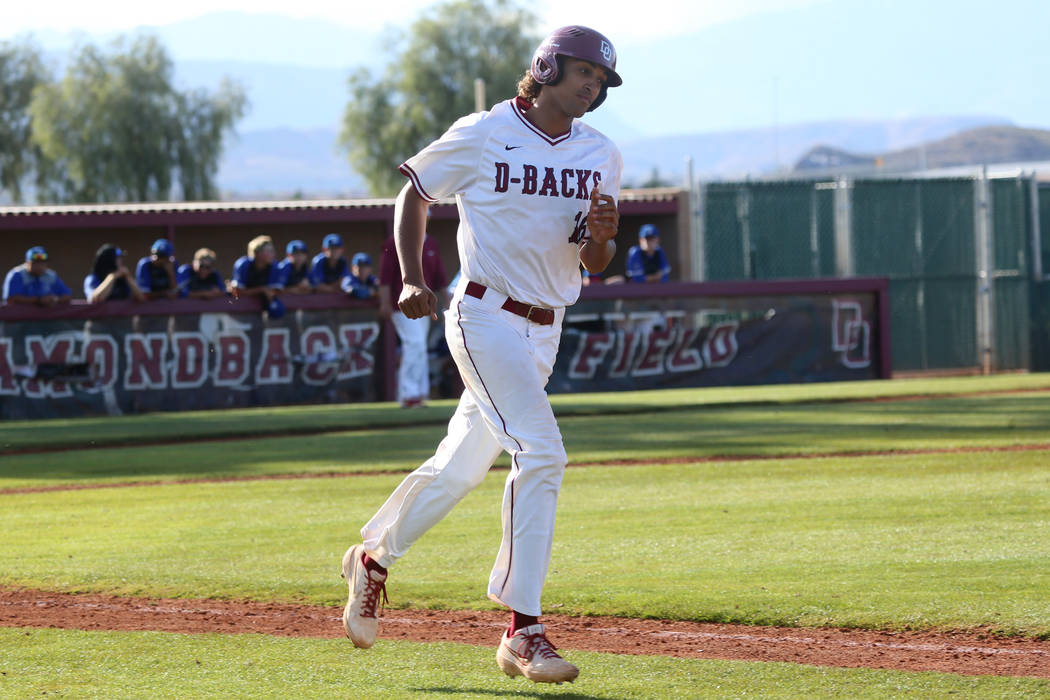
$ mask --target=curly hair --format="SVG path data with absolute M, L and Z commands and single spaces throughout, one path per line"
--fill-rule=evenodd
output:
M 539 84 L 528 69 L 524 74 L 517 84 L 518 96 L 530 102 L 535 102 L 543 85 Z

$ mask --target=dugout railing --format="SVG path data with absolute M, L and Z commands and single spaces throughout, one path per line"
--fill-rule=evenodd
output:
M 45 309 L 29 306 L 0 306 L 0 418 L 39 418 L 310 403 L 363 402 L 394 399 L 397 341 L 390 324 L 378 321 L 375 304 L 336 295 L 286 296 L 284 315 L 271 318 L 257 299 L 85 303 Z M 887 280 L 874 278 L 762 282 L 629 284 L 585 286 L 580 301 L 565 313 L 561 347 L 547 390 L 557 393 L 889 378 L 892 364 Z M 435 323 L 431 365 L 435 395 L 455 396 L 457 381 L 442 382 L 442 373 L 455 372 Z

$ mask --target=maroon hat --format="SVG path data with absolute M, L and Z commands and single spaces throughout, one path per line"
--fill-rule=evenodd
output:
M 608 88 L 622 85 L 622 80 L 616 71 L 616 53 L 612 44 L 604 35 L 590 28 L 576 25 L 556 29 L 543 41 L 534 54 L 530 71 L 535 80 L 542 85 L 553 85 L 561 78 L 556 56 L 566 56 L 587 61 L 603 67 L 607 70 L 608 78 L 599 95 L 588 111 L 594 110 L 604 101 Z

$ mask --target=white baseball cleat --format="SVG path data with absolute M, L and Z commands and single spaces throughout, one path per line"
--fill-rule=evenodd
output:
M 346 633 L 355 646 L 361 648 L 369 648 L 373 646 L 377 635 L 378 627 L 377 610 L 381 592 L 385 603 L 386 599 L 385 583 L 387 576 L 367 569 L 362 560 L 365 551 L 363 545 L 353 545 L 344 555 L 342 563 L 342 576 L 347 580 L 349 591 L 348 601 L 344 609 L 343 622 Z
M 501 639 L 497 652 L 497 661 L 501 669 L 510 677 L 521 675 L 534 682 L 553 683 L 572 682 L 579 674 L 578 668 L 565 660 L 555 652 L 555 648 L 546 638 L 544 624 L 536 624 L 519 629 L 511 637 L 506 630 Z

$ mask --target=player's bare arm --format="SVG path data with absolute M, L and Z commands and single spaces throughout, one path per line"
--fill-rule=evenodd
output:
M 433 321 L 437 319 L 437 299 L 435 294 L 425 283 L 422 266 L 422 254 L 425 232 L 427 210 L 429 205 L 416 191 L 411 183 L 406 183 L 397 197 L 395 208 L 395 244 L 402 273 L 403 289 L 397 305 L 405 316 L 412 319 L 430 316 Z
M 597 186 L 591 190 L 590 205 L 587 218 L 589 237 L 580 249 L 580 259 L 587 271 L 600 274 L 608 265 L 616 252 L 615 237 L 618 231 L 619 215 L 615 200 L 609 195 L 599 194 Z

